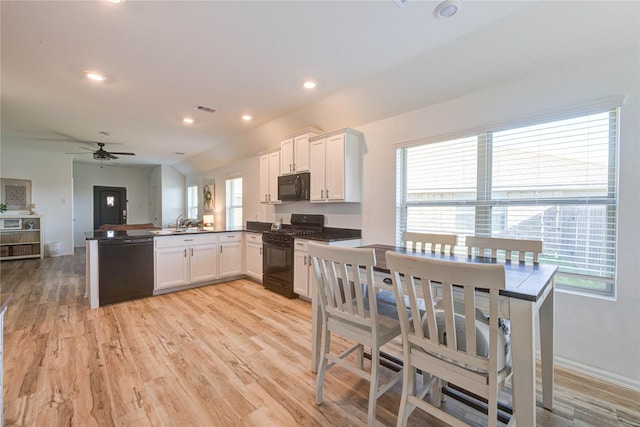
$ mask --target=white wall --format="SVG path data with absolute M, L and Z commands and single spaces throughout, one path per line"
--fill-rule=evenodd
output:
M 364 157 L 363 236 L 365 243 L 394 243 L 395 207 L 395 144 L 527 117 L 615 95 L 625 95 L 625 101 L 621 113 L 620 150 L 617 296 L 615 300 L 588 297 L 558 291 L 556 302 L 556 358 L 560 363 L 640 389 L 640 300 L 640 287 L 637 280 L 640 275 L 640 228 L 637 221 L 640 216 L 640 168 L 639 88 L 640 56 L 637 49 L 614 53 L 582 63 L 564 64 L 518 81 L 508 82 L 487 90 L 359 127 L 367 139 L 367 152 Z
M 7 141 L 3 134 L 3 143 L 1 149 L 0 175 L 5 178 L 28 179 L 32 181 L 32 203 L 37 204 L 37 213 L 44 216 L 44 243 L 60 242 L 60 250 L 62 255 L 73 254 L 73 238 L 72 215 L 73 206 L 72 193 L 72 163 L 71 156 L 35 150 L 28 145 L 14 145 Z
M 640 167 L 640 118 L 639 97 L 640 55 L 637 48 L 590 59 L 586 62 L 559 64 L 540 73 L 441 103 L 357 127 L 365 136 L 363 163 L 363 200 L 361 204 L 315 204 L 300 202 L 278 205 L 263 205 L 258 202 L 259 156 L 235 164 L 207 172 L 206 177 L 216 177 L 216 220 L 224 213 L 224 195 L 219 191 L 226 175 L 240 173 L 244 178 L 244 220 L 272 221 L 281 217 L 288 223 L 290 212 L 325 213 L 326 225 L 334 227 L 362 228 L 364 243 L 395 244 L 395 144 L 516 120 L 616 95 L 625 95 L 625 101 L 621 114 L 620 145 L 619 207 L 617 295 L 614 300 L 582 296 L 561 291 L 556 293 L 555 354 L 558 363 L 635 388 L 640 389 L 640 298 L 640 288 L 636 279 L 640 276 L 640 229 L 637 224 L 640 213 Z
M 162 188 L 161 193 L 162 216 L 161 221 L 162 227 L 167 228 L 169 224 L 173 224 L 179 215 L 186 215 L 186 181 L 185 176 L 172 167 L 162 165 L 161 167 L 161 184 Z
M 149 181 L 146 177 L 147 173 L 146 169 L 111 166 L 105 166 L 101 168 L 99 163 L 77 163 L 73 164 L 74 192 L 74 246 L 84 246 L 85 242 L 83 233 L 93 230 L 93 186 L 103 186 L 124 187 L 127 191 L 127 223 L 131 224 L 149 222 Z

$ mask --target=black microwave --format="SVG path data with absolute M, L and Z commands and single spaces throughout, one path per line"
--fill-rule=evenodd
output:
M 283 201 L 287 201 L 310 200 L 310 172 L 296 174 L 279 176 L 278 179 L 278 200 Z

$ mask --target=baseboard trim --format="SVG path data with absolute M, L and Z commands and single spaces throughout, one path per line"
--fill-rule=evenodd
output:
M 622 387 L 630 389 L 637 392 L 640 392 L 640 380 L 636 380 L 603 370 L 564 358 L 555 356 L 554 360 L 554 364 L 563 368 L 574 371 L 581 374 L 596 378 L 603 381 L 609 382 Z

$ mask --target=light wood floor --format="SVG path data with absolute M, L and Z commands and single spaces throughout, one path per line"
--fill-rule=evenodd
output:
M 89 310 L 84 294 L 84 254 L 81 250 L 77 255 L 39 260 L 1 262 L 2 292 L 13 286 L 14 298 L 5 316 L 4 345 L 4 426 L 350 426 L 366 424 L 368 384 L 337 368 L 330 370 L 325 381 L 324 403 L 317 407 L 314 394 L 315 375 L 310 372 L 310 304 L 301 300 L 289 300 L 265 290 L 258 284 L 246 279 Z M 537 417 L 541 426 L 640 426 L 640 394 L 559 369 L 556 375 L 556 395 L 553 413 L 541 408 L 539 395 Z M 376 419 L 380 425 L 395 425 L 401 387 L 397 385 L 379 399 Z M 444 404 L 448 411 L 465 416 L 472 425 L 486 425 L 486 417 L 469 410 L 449 398 Z M 412 426 L 440 425 L 417 410 L 409 421 Z

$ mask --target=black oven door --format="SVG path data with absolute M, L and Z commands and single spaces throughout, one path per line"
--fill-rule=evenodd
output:
M 263 241 L 263 285 L 268 289 L 289 298 L 293 298 L 297 296 L 293 291 L 293 247 L 291 241 L 285 242 L 269 242 Z

